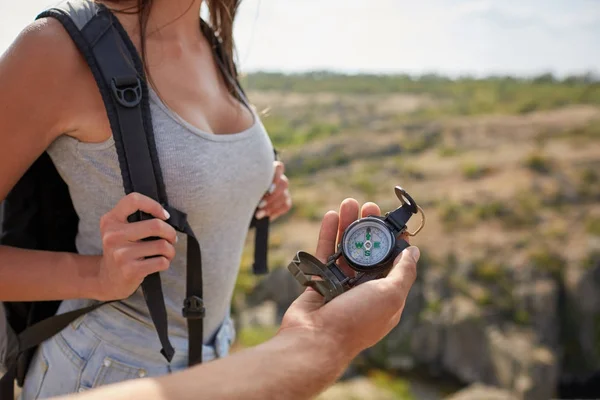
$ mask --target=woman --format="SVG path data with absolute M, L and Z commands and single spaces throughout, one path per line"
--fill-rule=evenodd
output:
M 169 217 L 157 202 L 135 193 L 124 197 L 115 146 L 104 107 L 91 71 L 58 21 L 40 19 L 23 31 L 0 61 L 0 172 L 0 199 L 4 198 L 32 162 L 46 149 L 69 188 L 80 220 L 77 246 L 79 254 L 52 253 L 0 247 L 0 291 L 6 300 L 70 299 L 62 303 L 60 312 L 83 307 L 93 300 L 126 299 L 104 306 L 83 317 L 40 346 L 28 372 L 23 391 L 23 399 L 56 396 L 137 377 L 162 375 L 187 366 L 187 326 L 180 309 L 185 293 L 185 239 L 164 221 Z M 157 150 L 170 203 L 188 215 L 188 221 L 202 245 L 205 308 L 203 360 L 226 356 L 235 333 L 229 316 L 230 302 L 248 226 L 259 201 L 262 207 L 257 217 L 267 216 L 273 219 L 288 211 L 291 205 L 282 163 L 272 163 L 273 148 L 258 116 L 215 63 L 210 46 L 199 27 L 201 0 L 142 0 L 101 2 L 112 10 L 143 57 L 149 81 L 150 105 Z M 176 352 L 172 363 L 165 362 L 139 285 L 146 275 L 160 270 L 169 322 L 169 336 Z M 232 22 L 239 1 L 208 1 L 212 25 L 222 38 L 229 63 L 233 63 Z M 128 223 L 126 217 L 139 208 L 155 216 L 156 220 Z M 151 242 L 139 240 L 151 236 L 162 238 Z

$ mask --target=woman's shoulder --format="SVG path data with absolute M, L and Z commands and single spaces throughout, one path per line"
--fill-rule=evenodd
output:
M 70 76 L 81 67 L 81 56 L 73 41 L 60 22 L 52 18 L 42 18 L 32 22 L 22 30 L 3 56 L 4 62 L 10 62 L 21 65 L 26 70 L 35 70 L 42 73 L 46 72 L 57 78 Z M 35 78 L 33 75 L 28 78 Z
M 53 125 L 56 130 L 63 131 L 69 128 L 70 110 L 79 111 L 82 97 L 94 82 L 88 66 L 72 39 L 60 22 L 52 18 L 41 18 L 34 21 L 24 28 L 0 58 L 0 85 L 2 89 L 0 95 L 0 104 L 10 100 L 27 106 L 17 108 L 24 111 L 35 109 L 37 115 L 46 114 L 44 121 Z M 13 115 L 12 118 L 22 118 L 26 115 Z M 47 124 L 44 129 L 47 133 L 50 128 Z M 55 131 L 54 136 L 62 133 Z

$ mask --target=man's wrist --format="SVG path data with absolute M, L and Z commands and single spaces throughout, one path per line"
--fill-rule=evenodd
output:
M 344 371 L 357 353 L 346 348 L 343 341 L 327 332 L 322 330 L 303 328 L 298 327 L 296 328 L 282 328 L 276 336 L 285 340 L 289 340 L 293 346 L 303 350 L 304 355 L 310 359 L 310 363 L 319 369 L 322 374 L 332 381 L 336 380 Z

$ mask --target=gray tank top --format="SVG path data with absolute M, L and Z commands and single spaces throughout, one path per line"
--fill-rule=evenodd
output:
M 250 222 L 257 205 L 271 183 L 273 176 L 273 147 L 256 111 L 252 110 L 254 124 L 240 133 L 217 135 L 205 132 L 188 123 L 165 105 L 153 90 L 149 87 L 151 112 L 157 150 L 168 197 L 172 206 L 186 213 L 190 224 L 201 246 L 206 314 L 204 321 L 204 344 L 208 343 L 230 311 L 230 303 Z M 99 144 L 82 143 L 68 136 L 61 136 L 47 149 L 59 172 L 68 185 L 76 211 L 80 218 L 76 245 L 80 254 L 97 255 L 103 253 L 99 225 L 100 217 L 113 208 L 124 195 L 121 174 L 113 137 Z M 176 349 L 187 340 L 187 323 L 180 313 L 186 289 L 186 236 L 180 234 L 176 246 L 176 255 L 168 270 L 161 273 L 163 288 L 169 323 L 169 334 Z M 145 330 L 153 325 L 140 287 L 130 298 L 104 306 L 87 316 L 108 330 L 128 328 Z M 64 312 L 90 304 L 90 299 L 63 301 L 59 312 Z M 155 332 L 148 340 L 152 348 L 160 347 Z M 112 337 L 128 337 L 125 333 L 110 331 Z

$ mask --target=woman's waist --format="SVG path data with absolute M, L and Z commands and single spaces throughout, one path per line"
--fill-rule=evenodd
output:
M 131 312 L 123 302 L 114 302 L 103 306 L 81 317 L 72 323 L 62 333 L 68 342 L 86 341 L 99 340 L 115 348 L 137 356 L 150 362 L 161 364 L 166 361 L 160 352 L 162 347 L 155 328 L 149 315 L 139 316 L 137 312 Z M 204 358 L 209 359 L 217 357 L 221 354 L 227 352 L 229 347 L 235 338 L 235 331 L 232 320 L 227 313 L 215 333 L 213 340 L 203 347 Z M 187 328 L 174 330 L 172 324 L 169 324 L 169 340 L 175 350 L 175 356 L 170 365 L 187 365 L 188 347 Z M 79 302 L 75 308 L 79 308 L 83 305 Z M 71 307 L 64 307 L 66 312 Z
M 149 349 L 159 351 L 161 347 L 157 332 L 142 295 L 139 291 L 128 299 L 112 302 L 104 305 L 78 319 L 70 325 L 75 328 L 84 323 L 98 338 L 114 344 L 122 343 L 127 347 L 139 347 L 144 354 Z M 166 300 L 169 340 L 177 352 L 186 354 L 188 347 L 188 336 L 187 321 L 181 314 L 181 307 L 176 307 Z M 201 340 L 206 344 L 210 344 L 212 339 L 217 335 L 223 323 L 229 323 L 230 319 L 229 312 L 225 311 L 217 317 L 213 311 L 210 324 L 204 324 L 204 340 L 195 338 L 192 340 Z M 95 302 L 88 300 L 66 300 L 61 306 L 58 313 L 62 313 L 90 305 Z

